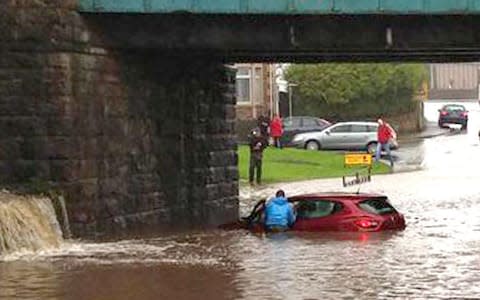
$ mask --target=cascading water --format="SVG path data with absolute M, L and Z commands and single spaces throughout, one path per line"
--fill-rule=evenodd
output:
M 6 193 L 0 193 L 0 255 L 2 255 L 17 251 L 35 251 L 59 246 L 63 240 L 62 236 L 62 232 L 56 217 L 55 210 L 50 199 L 45 197 L 22 196 Z

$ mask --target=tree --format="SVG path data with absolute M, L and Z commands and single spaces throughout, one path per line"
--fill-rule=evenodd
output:
M 292 65 L 287 70 L 286 79 L 299 85 L 295 89 L 295 111 L 299 114 L 313 115 L 330 118 L 336 120 L 358 118 L 374 118 L 380 115 L 391 115 L 408 112 L 413 109 L 413 100 L 427 77 L 427 70 L 424 65 L 416 64 L 351 64 L 340 63 L 336 64 Z

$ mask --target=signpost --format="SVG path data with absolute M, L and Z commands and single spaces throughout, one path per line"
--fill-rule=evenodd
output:
M 344 175 L 342 178 L 344 187 L 371 181 L 372 155 L 367 153 L 346 153 L 344 159 L 344 167 L 358 167 L 356 166 L 364 167 L 359 171 L 366 171 L 366 175 L 361 175 L 358 171 L 353 174 L 354 178 L 349 180 Z

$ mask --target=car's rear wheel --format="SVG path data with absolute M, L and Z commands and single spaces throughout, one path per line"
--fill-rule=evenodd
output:
M 466 121 L 462 124 L 462 128 L 463 130 L 467 129 L 468 125 L 468 121 Z
M 316 141 L 312 140 L 307 142 L 306 141 L 305 148 L 305 149 L 310 150 L 319 150 L 320 148 L 320 144 Z
M 376 152 L 377 148 L 377 144 L 376 142 L 372 142 L 367 145 L 367 152 L 370 154 L 374 155 Z

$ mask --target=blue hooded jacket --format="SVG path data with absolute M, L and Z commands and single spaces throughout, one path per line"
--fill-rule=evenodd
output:
M 296 217 L 292 207 L 285 197 L 276 197 L 267 202 L 265 210 L 265 225 L 268 227 L 275 226 L 279 226 L 283 227 L 292 226 L 295 221 Z

